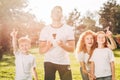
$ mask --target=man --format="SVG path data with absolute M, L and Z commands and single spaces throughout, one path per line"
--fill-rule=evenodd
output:
M 43 28 L 40 34 L 40 53 L 45 53 L 44 67 L 45 73 L 45 78 L 43 79 L 48 80 L 55 80 L 55 75 L 56 71 L 58 71 L 60 76 L 60 80 L 72 80 L 72 76 L 71 72 L 69 56 L 68 52 L 72 52 L 74 51 L 75 43 L 74 34 L 73 29 L 69 26 L 65 24 L 63 24 L 61 20 L 62 20 L 63 15 L 62 12 L 62 8 L 59 6 L 55 6 L 52 10 L 51 12 L 52 24 L 50 24 L 50 25 Z

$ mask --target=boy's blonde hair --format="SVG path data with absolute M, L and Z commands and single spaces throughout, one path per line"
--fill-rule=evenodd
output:
M 18 40 L 18 44 L 23 43 L 21 42 L 26 42 L 30 44 L 31 44 L 31 41 L 29 37 L 27 36 L 23 37 L 20 37 Z

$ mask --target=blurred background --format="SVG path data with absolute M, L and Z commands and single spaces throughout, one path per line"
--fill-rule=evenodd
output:
M 11 41 L 10 32 L 14 29 L 18 30 L 18 35 L 17 37 L 28 35 L 31 38 L 32 42 L 32 47 L 34 48 L 38 48 L 38 46 L 39 40 L 38 42 L 40 32 L 42 28 L 49 24 L 50 24 L 50 16 L 51 8 L 54 6 L 58 5 L 62 6 L 64 15 L 63 18 L 63 22 L 73 27 L 75 33 L 76 43 L 77 43 L 78 38 L 81 33 L 89 29 L 94 31 L 96 32 L 100 30 L 104 30 L 108 27 L 110 27 L 110 31 L 112 31 L 113 35 L 114 38 L 117 44 L 117 51 L 113 51 L 117 53 L 116 56 L 120 56 L 120 12 L 120 0 L 43 0 L 45 1 L 39 0 L 0 0 L 0 66 L 1 68 L 5 66 L 2 66 L 6 64 L 2 63 L 3 62 L 8 60 L 8 62 L 10 61 L 13 65 L 15 64 L 11 62 L 14 60 L 14 58 L 6 56 L 7 54 L 12 55 L 12 50 Z M 0 73 L 0 75 L 4 74 L 4 71 Z M 7 79 L 3 79 L 6 80 L 10 80 L 8 77 Z M 37 49 L 33 50 L 33 54 L 35 50 L 36 53 L 36 50 Z M 10 75 L 13 74 L 12 72 Z M 120 78 L 120 75 L 118 75 L 119 76 Z M 2 77 L 1 75 L 0 78 Z

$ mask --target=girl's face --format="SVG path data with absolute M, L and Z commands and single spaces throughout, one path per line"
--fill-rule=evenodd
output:
M 90 34 L 86 36 L 85 39 L 85 45 L 88 47 L 92 47 L 92 46 L 94 42 L 94 40 L 93 35 Z
M 105 35 L 106 34 L 98 34 L 97 37 L 97 43 L 100 44 L 104 44 L 106 40 Z
M 21 42 L 19 45 L 20 50 L 24 53 L 27 53 L 31 46 L 29 42 Z

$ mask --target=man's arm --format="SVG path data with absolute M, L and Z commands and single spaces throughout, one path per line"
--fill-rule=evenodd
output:
M 64 49 L 65 50 L 69 52 L 73 52 L 75 48 L 75 40 L 69 40 L 65 43 L 62 42 L 64 41 L 60 41 L 59 40 L 58 45 Z
M 40 47 L 39 50 L 40 53 L 45 53 L 50 50 L 50 49 L 52 46 L 52 44 L 48 41 L 40 41 L 39 46 Z

